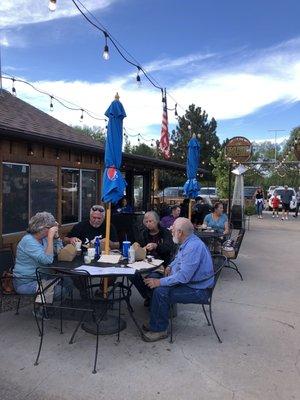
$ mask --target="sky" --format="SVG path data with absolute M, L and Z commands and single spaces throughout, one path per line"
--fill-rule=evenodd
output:
M 276 128 L 278 140 L 284 139 L 293 128 L 300 125 L 300 0 L 288 0 L 281 2 L 266 0 L 207 0 L 80 0 L 131 55 L 135 57 L 157 82 L 168 90 L 168 107 L 173 108 L 178 103 L 178 114 L 182 115 L 191 103 L 201 107 L 212 117 L 216 118 L 218 124 L 217 133 L 221 140 L 235 136 L 244 136 L 254 141 L 273 140 Z M 146 140 L 160 138 L 162 113 L 161 92 L 152 87 L 142 75 L 140 88 L 136 82 L 136 69 L 125 62 L 110 45 L 110 58 L 107 62 L 102 57 L 104 42 L 103 35 L 86 22 L 76 9 L 71 0 L 57 0 L 57 10 L 52 14 L 48 9 L 48 0 L 0 0 L 0 36 L 2 60 L 2 73 L 17 77 L 30 82 L 40 89 L 90 110 L 101 119 L 117 91 L 128 115 L 123 124 L 131 136 L 141 133 Z M 17 96 L 49 114 L 49 97 L 41 95 L 25 85 L 16 83 Z M 80 112 L 67 110 L 54 101 L 54 110 L 51 115 L 69 124 L 79 125 Z M 92 119 L 84 114 L 84 124 L 104 127 L 106 122 Z M 174 113 L 169 111 L 170 131 L 176 122 Z M 11 91 L 11 82 L 3 78 L 3 87 Z

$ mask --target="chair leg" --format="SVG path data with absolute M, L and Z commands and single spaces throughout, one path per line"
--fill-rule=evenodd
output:
M 43 335 L 42 334 L 41 328 L 36 314 L 36 304 L 34 301 L 34 306 L 33 308 L 35 320 L 39 331 L 39 336 Z
M 208 318 L 204 305 L 202 303 L 202 308 L 206 319 L 207 321 L 208 326 L 211 326 L 211 324 Z
M 133 310 L 130 303 L 129 299 L 126 297 L 125 296 L 125 300 L 127 308 L 127 309 L 131 318 L 135 325 L 138 330 L 139 333 L 142 338 L 143 336 L 143 332 L 136 319 L 134 315 Z
M 95 355 L 94 364 L 94 368 L 92 372 L 94 374 L 98 373 L 97 372 L 97 368 L 96 370 L 97 366 L 98 353 L 99 339 L 99 324 L 100 323 L 96 322 L 97 329 L 96 336 L 96 344 Z
M 170 304 L 170 343 L 173 343 L 173 304 Z
M 217 337 L 219 342 L 222 343 L 222 341 L 219 336 L 215 327 L 212 315 L 212 313 L 211 302 L 209 305 L 209 310 L 211 322 L 212 326 Z
M 120 339 L 120 329 L 121 313 L 121 299 L 120 301 L 121 295 L 121 290 L 120 288 L 118 303 L 118 329 L 117 340 L 119 343 Z
M 15 315 L 19 315 L 19 309 L 20 305 L 21 297 L 19 296 L 16 310 Z
M 229 263 L 225 266 L 228 268 L 235 270 L 239 275 L 242 281 L 243 281 L 243 279 L 242 275 L 239 270 L 237 266 L 233 261 L 229 259 L 228 262 Z M 234 266 L 229 265 L 231 264 Z
M 73 344 L 74 342 L 75 336 L 79 328 L 83 321 L 86 314 L 86 311 L 83 311 L 82 315 L 80 320 L 76 326 L 76 327 L 69 342 L 69 344 Z
M 40 341 L 38 353 L 34 364 L 36 367 L 39 363 L 39 359 L 42 347 L 43 342 L 44 330 L 44 320 L 43 316 L 41 320 L 41 324 Z

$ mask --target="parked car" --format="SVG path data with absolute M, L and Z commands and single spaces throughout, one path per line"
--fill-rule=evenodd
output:
M 256 186 L 245 186 L 244 189 L 244 198 L 247 199 L 252 199 L 254 195 L 257 188 Z
M 218 200 L 219 200 L 219 198 L 216 187 L 201 187 L 199 194 L 201 196 L 205 195 L 209 196 L 210 199 L 214 202 Z
M 284 187 L 282 186 L 278 186 L 277 188 L 276 186 L 271 196 L 268 201 L 268 208 L 271 212 L 272 208 L 272 200 L 274 196 L 275 191 L 280 200 L 281 200 L 281 196 L 284 190 Z M 290 209 L 293 210 L 296 208 L 296 193 L 294 188 L 289 187 L 288 190 L 288 191 L 292 193 L 292 200 L 290 203 Z M 279 207 L 281 210 L 282 206 L 282 203 L 280 203 Z
M 182 185 L 177 187 L 167 187 L 163 190 L 159 192 L 157 196 L 155 196 L 155 200 L 159 203 L 174 204 L 178 204 L 182 203 L 183 199 L 185 198 Z M 212 202 L 209 194 L 202 194 L 200 189 L 198 196 L 199 194 L 206 202 L 209 206 L 212 206 Z
M 274 189 L 277 187 L 275 186 L 270 186 L 267 192 L 267 197 L 268 199 L 273 195 Z

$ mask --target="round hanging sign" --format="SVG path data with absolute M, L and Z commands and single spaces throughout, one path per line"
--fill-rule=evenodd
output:
M 226 153 L 226 157 L 231 159 L 233 161 L 240 163 L 246 162 L 251 158 L 252 154 L 252 144 L 247 138 L 238 136 L 229 140 L 227 144 L 225 149 Z

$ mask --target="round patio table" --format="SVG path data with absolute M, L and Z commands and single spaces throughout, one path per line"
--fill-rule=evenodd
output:
M 198 230 L 197 234 L 203 241 L 206 244 L 210 251 L 216 253 L 220 252 L 217 248 L 219 243 L 221 242 L 221 238 L 222 240 L 226 235 L 223 233 L 217 231 L 205 230 Z

